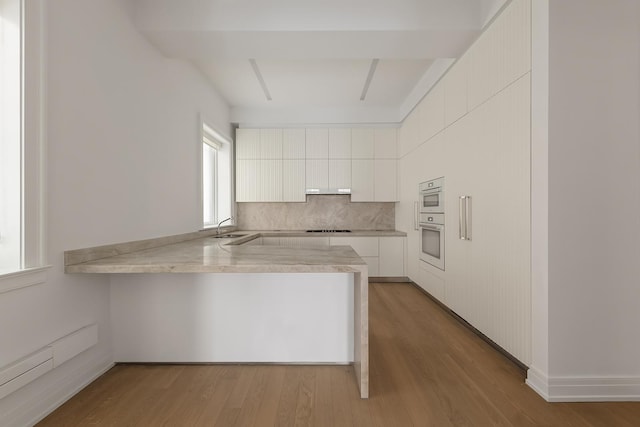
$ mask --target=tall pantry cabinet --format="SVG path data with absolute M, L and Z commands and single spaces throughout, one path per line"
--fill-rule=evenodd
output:
M 527 366 L 531 359 L 530 234 L 530 177 L 531 25 L 531 0 L 514 0 L 434 87 L 402 128 L 400 169 L 405 178 L 400 178 L 401 185 L 413 186 L 417 195 L 418 183 L 407 180 L 417 175 L 404 167 L 416 163 L 409 157 L 428 152 L 431 144 L 444 144 L 441 161 L 445 179 L 445 270 L 441 271 L 427 264 L 414 260 L 432 274 L 420 275 L 416 282 L 426 290 L 441 289 L 427 281 L 436 279 L 444 282 L 444 291 L 435 296 L 455 312 Z M 460 239 L 460 227 L 467 223 L 461 212 L 461 196 L 470 197 L 470 240 Z M 424 180 L 438 177 L 427 172 Z M 414 200 L 402 200 L 409 206 Z

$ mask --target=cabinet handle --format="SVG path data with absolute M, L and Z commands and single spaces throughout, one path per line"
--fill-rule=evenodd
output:
M 465 207 L 464 196 L 460 196 L 459 199 L 459 239 L 461 240 L 465 240 L 466 231 L 465 228 L 465 218 L 466 218 L 464 213 Z
M 471 240 L 472 233 L 471 232 L 472 227 L 471 222 L 471 196 L 466 196 L 465 199 L 465 239 L 467 240 Z
M 459 240 L 471 240 L 471 196 L 459 196 Z
M 419 230 L 419 203 L 421 202 L 414 202 L 414 230 Z

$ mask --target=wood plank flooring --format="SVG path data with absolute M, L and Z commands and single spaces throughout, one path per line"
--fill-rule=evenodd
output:
M 38 426 L 321 426 L 439 426 L 640 426 L 640 403 L 547 403 L 524 384 L 524 372 L 453 318 L 409 283 L 371 283 L 370 288 L 370 400 L 360 400 L 352 366 L 212 365 L 117 365 L 41 422 Z

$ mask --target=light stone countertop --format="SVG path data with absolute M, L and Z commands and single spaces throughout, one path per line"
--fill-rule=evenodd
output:
M 65 273 L 104 273 L 227 272 L 350 272 L 360 269 L 352 267 L 366 264 L 349 246 L 336 246 L 301 248 L 253 245 L 242 245 L 258 237 L 323 237 L 406 236 L 406 233 L 398 231 L 373 231 L 365 230 L 346 233 L 310 233 L 303 230 L 285 230 L 281 231 L 265 230 L 254 231 L 228 230 L 221 234 L 233 233 L 244 235 L 236 238 L 213 238 L 213 232 L 209 230 L 203 234 L 194 233 L 69 251 L 65 252 Z
M 333 246 L 306 248 L 295 248 L 241 244 L 266 234 L 251 232 L 232 232 L 246 235 L 238 238 L 225 238 L 203 237 L 155 247 L 112 255 L 77 263 L 66 262 L 65 273 L 184 273 L 237 272 L 247 273 L 260 272 L 350 272 L 361 271 L 367 265 L 350 246 Z

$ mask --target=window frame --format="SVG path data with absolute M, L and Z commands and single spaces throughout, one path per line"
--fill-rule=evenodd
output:
M 0 275 L 0 294 L 13 290 L 46 282 L 46 270 L 51 266 L 47 264 L 46 247 L 46 187 L 45 183 L 46 171 L 46 76 L 45 27 L 46 11 L 45 0 L 20 0 L 21 22 L 21 140 L 22 149 L 21 179 L 22 203 L 21 226 L 22 230 L 21 243 L 22 250 L 20 268 Z
M 199 184 L 200 204 L 199 208 L 200 216 L 200 226 L 202 230 L 206 230 L 216 227 L 217 223 L 205 223 L 204 212 L 205 197 L 204 192 L 204 144 L 207 139 L 219 145 L 217 148 L 216 159 L 215 196 L 216 200 L 215 204 L 216 208 L 215 216 L 214 220 L 219 221 L 220 209 L 220 200 L 221 194 L 220 187 L 222 179 L 220 179 L 222 157 L 221 152 L 227 150 L 229 178 L 229 209 L 231 218 L 235 218 L 235 204 L 233 152 L 234 147 L 233 141 L 212 125 L 213 121 L 206 120 L 201 113 L 199 116 L 199 137 L 198 142 L 199 164 Z M 232 220 L 231 223 L 224 223 L 230 225 L 234 225 L 236 220 Z

